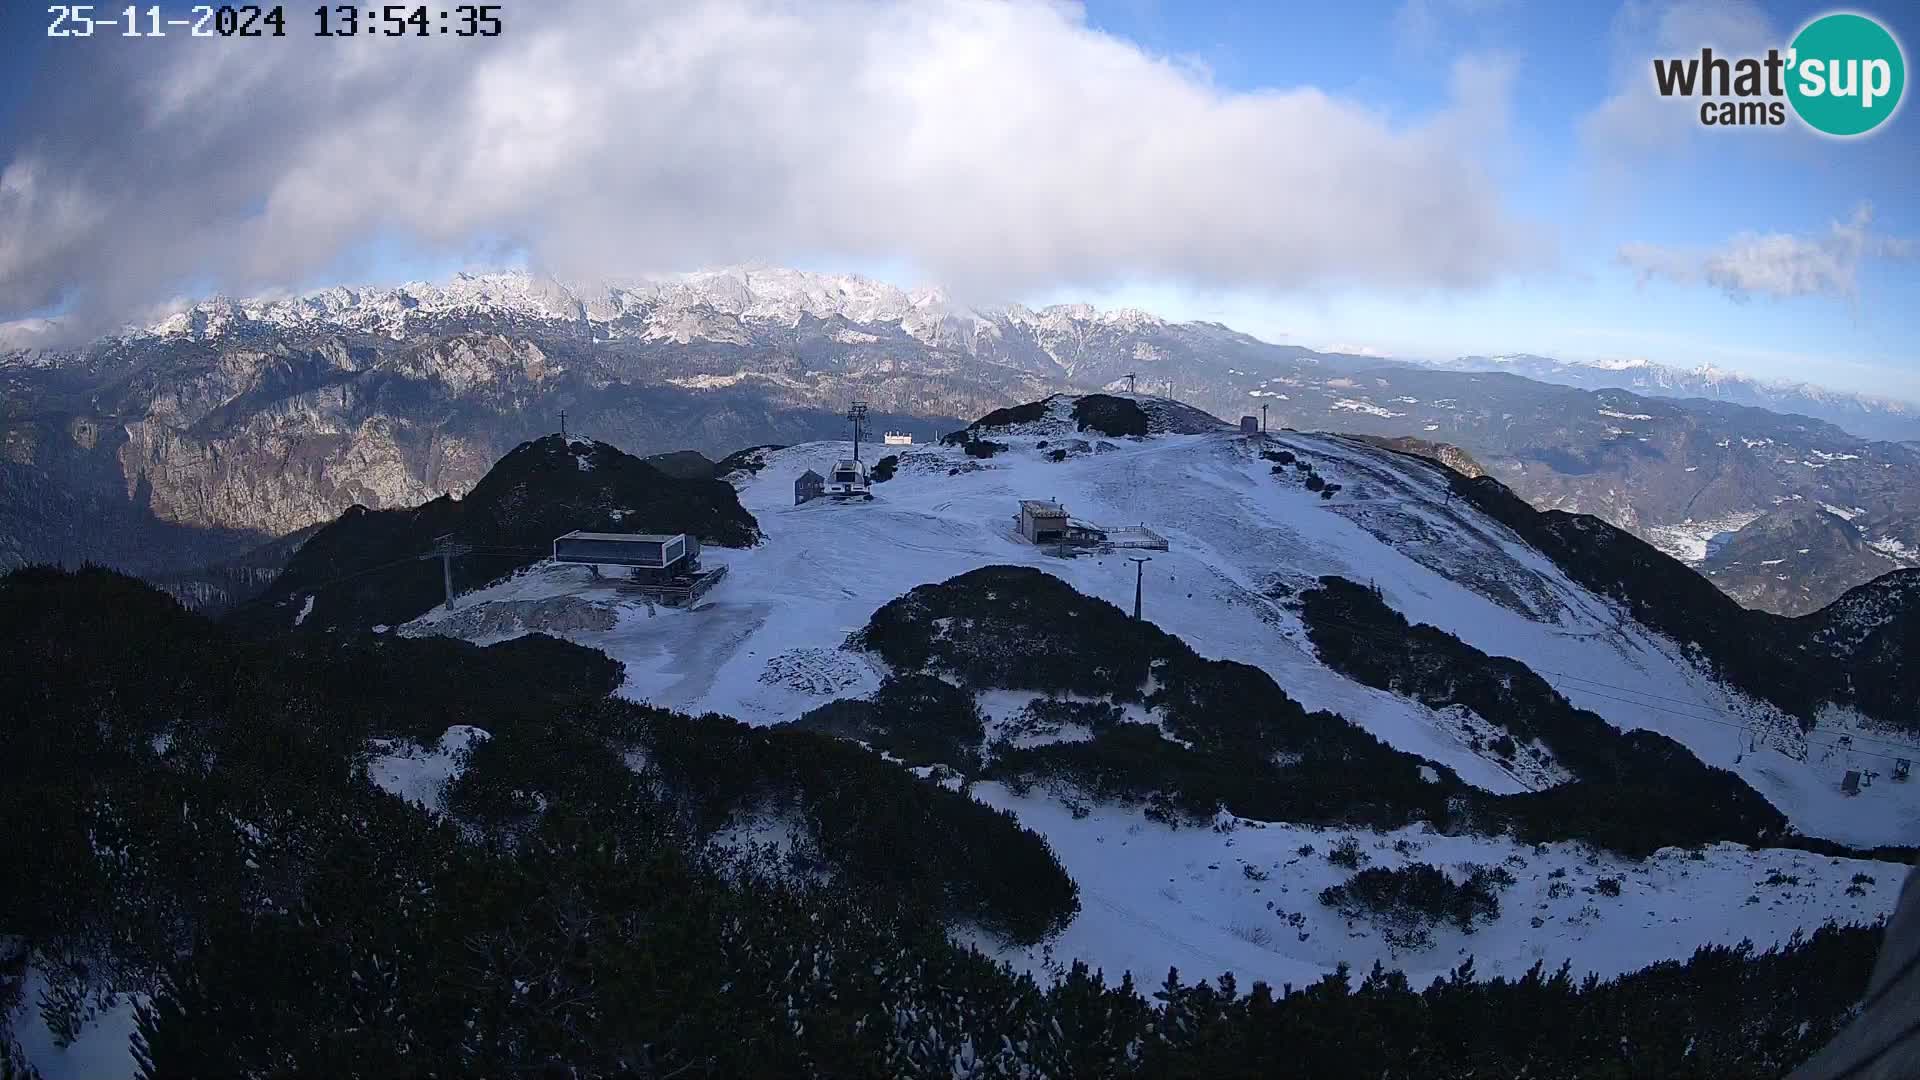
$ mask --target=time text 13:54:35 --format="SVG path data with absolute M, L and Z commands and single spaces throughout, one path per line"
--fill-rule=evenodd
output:
M 188 10 L 189 18 L 170 15 L 159 5 L 129 5 L 115 13 L 109 5 L 50 5 L 48 37 L 90 37 L 109 34 L 125 37 L 164 37 L 174 35 L 198 37 L 287 37 L 289 25 L 284 6 L 234 5 L 197 5 Z M 384 36 L 389 37 L 419 36 L 497 37 L 503 32 L 502 4 L 457 5 L 441 8 L 425 5 L 377 5 L 339 4 L 316 7 L 312 13 L 311 34 L 320 37 Z

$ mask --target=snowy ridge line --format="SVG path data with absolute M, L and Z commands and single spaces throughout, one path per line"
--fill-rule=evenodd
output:
M 1597 697 L 1690 719 L 1746 730 L 1752 728 L 1753 724 L 1734 720 L 1719 712 L 1713 715 L 1684 712 L 1645 702 L 1603 694 L 1583 688 L 1583 692 Z M 1318 621 L 1343 627 L 1356 636 L 1391 645 L 1399 640 L 1353 622 L 1325 616 Z M 1898 755 L 1856 749 L 1850 742 L 1844 746 L 1836 742 L 1825 742 L 1802 736 L 1808 746 L 1836 750 L 1845 750 L 1861 756 L 1870 756 L 1892 761 L 1901 759 Z M 1516 658 L 1506 657 L 1522 664 L 1538 675 L 1553 675 L 1631 694 L 1646 693 L 1634 689 L 1616 686 L 1585 677 L 1535 668 Z M 1867 739 L 1920 753 L 1920 745 L 1902 743 L 1892 740 L 1848 735 L 1848 740 Z M 1648 694 L 1653 697 L 1683 705 L 1689 704 L 1675 699 Z M 1687 705 L 1692 708 L 1708 709 L 1705 705 Z

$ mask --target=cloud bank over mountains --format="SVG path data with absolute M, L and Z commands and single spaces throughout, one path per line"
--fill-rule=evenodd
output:
M 1873 207 L 1862 204 L 1846 222 L 1832 222 L 1825 233 L 1799 235 L 1782 233 L 1742 233 L 1712 251 L 1682 250 L 1646 244 L 1623 245 L 1618 261 L 1636 271 L 1643 283 L 1656 277 L 1684 284 L 1704 283 L 1742 301 L 1757 295 L 1781 299 L 1808 296 L 1825 296 L 1852 301 L 1857 297 L 1857 283 L 1862 264 L 1871 259 L 1908 259 L 1920 252 L 1913 240 L 1873 232 Z
M 1482 160 L 1504 140 L 1509 68 L 1494 60 L 1457 62 L 1449 100 L 1410 122 L 1310 87 L 1244 94 L 1219 87 L 1197 68 L 1090 28 L 1076 5 L 952 2 L 779 4 L 724 0 L 694 5 L 575 1 L 511 8 L 500 39 L 313 39 L 305 26 L 281 40 L 64 41 L 87 57 L 49 68 L 21 115 L 36 119 L 0 157 L 0 321 L 59 309 L 71 329 L 107 329 L 187 290 L 257 293 L 310 281 L 359 251 L 388 242 L 452 254 L 485 242 L 523 251 L 538 269 L 581 277 L 652 273 L 755 259 L 899 262 L 965 296 L 993 299 L 1036 288 L 1143 277 L 1280 290 L 1350 285 L 1414 289 L 1472 287 L 1552 258 L 1549 235 L 1509 210 Z

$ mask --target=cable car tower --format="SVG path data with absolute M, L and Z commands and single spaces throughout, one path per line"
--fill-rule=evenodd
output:
M 854 452 L 852 458 L 837 461 L 826 479 L 822 493 L 832 499 L 872 501 L 871 478 L 859 456 L 859 448 L 868 408 L 864 401 L 854 400 L 846 415 L 853 427 Z
M 854 400 L 851 404 L 846 418 L 851 422 L 853 430 L 853 457 L 855 461 L 860 461 L 860 443 L 868 407 L 864 401 Z

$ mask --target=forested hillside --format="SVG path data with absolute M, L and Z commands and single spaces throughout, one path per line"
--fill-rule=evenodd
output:
M 1038 837 L 959 793 L 917 779 L 853 744 L 806 733 L 766 732 L 607 700 L 620 667 L 591 651 L 534 636 L 483 650 L 448 641 L 239 639 L 147 587 L 110 573 L 23 570 L 0 581 L 0 647 L 19 662 L 0 671 L 0 820 L 13 844 L 0 902 L 3 1075 L 35 1076 L 21 1048 L 99 1037 L 103 1017 L 131 1015 L 133 1058 L 143 1078 L 255 1075 L 889 1076 L 1318 1075 L 1612 1075 L 1772 1073 L 1802 1058 L 1842 1024 L 1865 978 L 1878 931 L 1833 929 L 1764 956 L 1720 948 L 1606 983 L 1541 972 L 1519 980 L 1474 981 L 1470 964 L 1426 990 L 1381 970 L 1356 983 L 1343 971 L 1309 987 L 1240 987 L 1225 973 L 1170 973 L 1154 992 L 1076 966 L 1040 983 L 950 944 L 951 927 L 1035 939 L 1073 913 L 1076 890 Z M 370 739 L 424 742 L 458 724 L 485 726 L 448 784 L 415 802 L 370 783 Z M 770 861 L 732 830 L 771 811 L 809 839 L 810 862 Z

